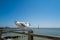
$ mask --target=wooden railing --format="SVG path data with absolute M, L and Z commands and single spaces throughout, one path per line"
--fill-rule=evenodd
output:
M 27 32 L 29 33 L 21 32 L 9 31 L 10 32 L 21 34 L 28 35 L 28 40 L 34 40 L 33 36 L 34 37 L 38 37 L 42 38 L 40 37 L 49 39 L 54 40 L 60 40 L 60 37 L 55 37 L 43 35 L 33 34 L 33 31 L 31 30 L 29 31 Z M 1 40 L 1 34 L 3 33 L 1 29 L 0 31 L 0 40 Z

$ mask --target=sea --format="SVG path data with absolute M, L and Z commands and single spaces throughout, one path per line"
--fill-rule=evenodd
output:
M 49 36 L 60 37 L 60 28 L 30 28 L 32 29 L 34 34 L 45 35 Z M 21 37 L 17 39 L 21 40 L 19 39 L 24 40 L 28 40 L 28 36 L 23 34 L 21 34 L 17 36 L 21 36 Z M 50 39 L 37 37 L 34 37 L 34 40 L 52 40 Z M 7 35 L 11 35 L 9 36 L 14 35 L 18 35 L 16 34 L 9 33 L 11 34 L 6 33 L 8 34 L 4 34 Z M 11 40 L 12 40 L 12 39 L 11 38 Z
M 60 28 L 34 28 L 32 29 L 35 34 L 45 35 L 52 36 L 60 37 Z

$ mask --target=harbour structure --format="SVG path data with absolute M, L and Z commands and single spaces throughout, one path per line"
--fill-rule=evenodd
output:
M 10 33 L 10 32 L 19 34 L 23 35 L 21 34 L 27 35 L 27 40 L 34 40 L 34 37 L 41 38 L 46 38 L 50 40 L 60 40 L 60 37 L 56 37 L 43 35 L 38 34 L 40 35 L 36 34 L 35 33 L 34 35 L 33 30 L 28 31 L 27 33 L 23 32 L 16 32 L 16 29 L 15 31 L 11 30 L 13 31 L 6 31 Z M 16 38 L 20 37 L 22 36 L 12 36 L 14 37 L 10 36 L 7 36 L 3 38 L 7 39 L 5 38 L 9 39 L 7 38 L 13 38 L 14 40 L 18 39 L 16 40 L 21 40 Z M 2 40 L 2 34 L 6 33 L 5 31 L 4 33 L 2 28 L 0 28 L 0 40 Z M 24 37 L 26 36 L 22 37 L 23 40 Z M 13 29 L 14 29 L 14 28 L 13 27 Z

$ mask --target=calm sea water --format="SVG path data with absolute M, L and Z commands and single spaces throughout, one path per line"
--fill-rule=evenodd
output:
M 31 29 L 33 30 L 35 34 L 47 35 L 52 36 L 60 37 L 60 28 L 38 28 L 40 29 L 36 28 Z

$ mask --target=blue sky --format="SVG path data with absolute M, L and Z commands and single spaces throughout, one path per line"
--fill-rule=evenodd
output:
M 33 27 L 37 27 L 38 23 L 39 25 L 39 26 L 44 28 L 49 27 L 47 28 L 55 27 L 53 28 L 59 27 L 60 29 L 60 0 L 0 0 L 0 26 L 8 26 L 13 27 L 14 25 L 15 27 L 14 20 L 26 22 L 30 22 Z

